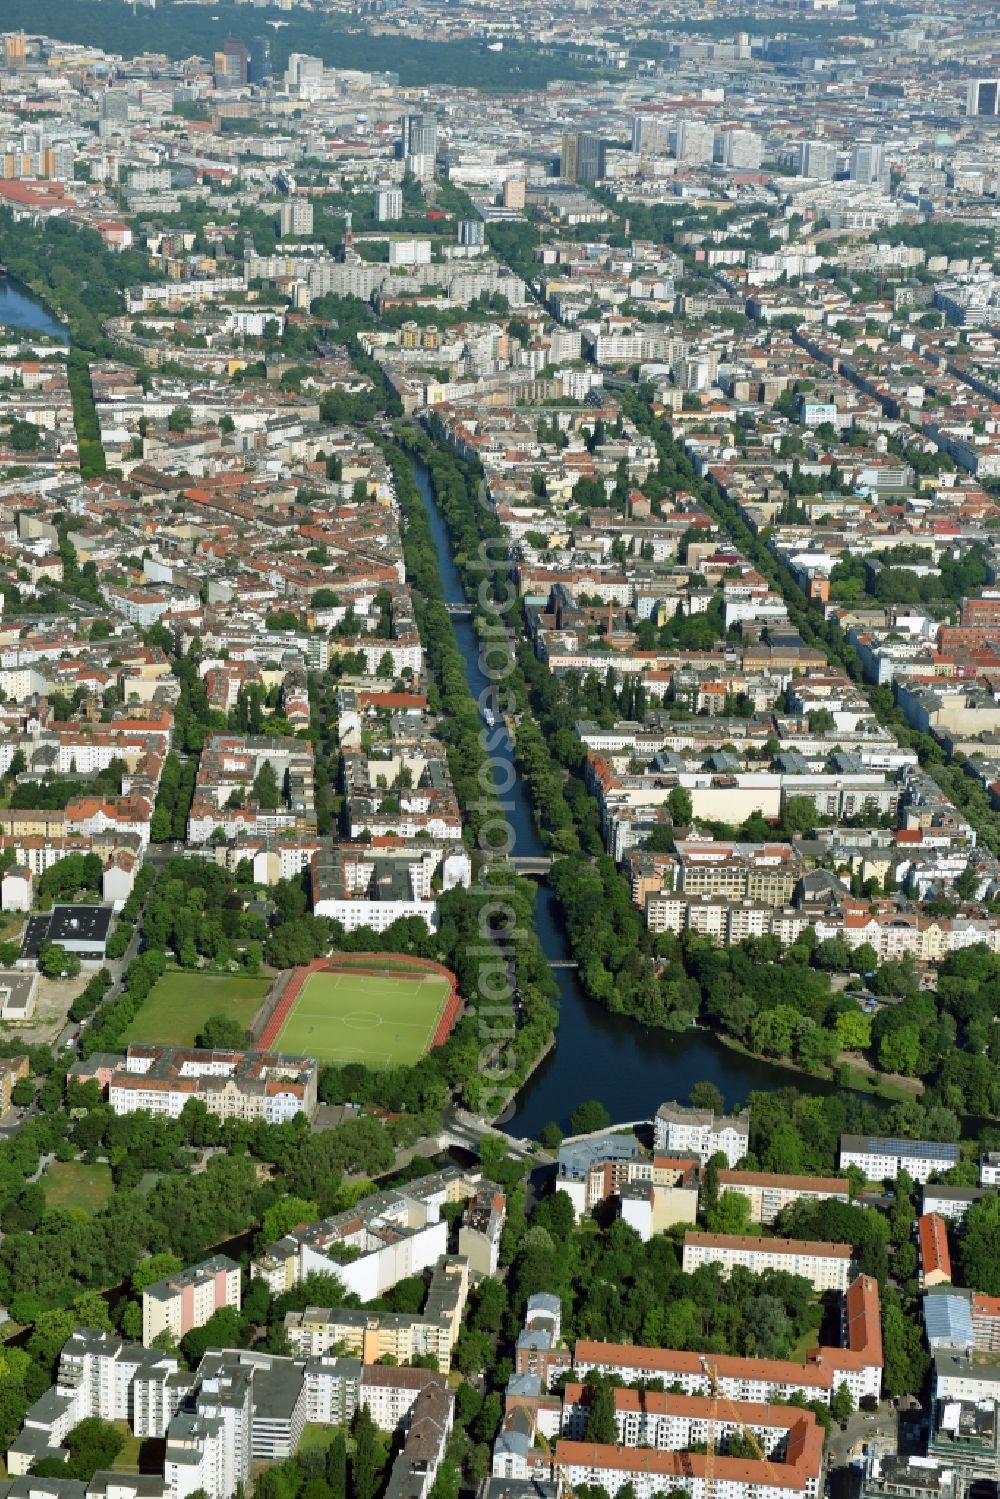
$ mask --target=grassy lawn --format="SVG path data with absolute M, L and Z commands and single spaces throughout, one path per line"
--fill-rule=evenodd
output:
M 52 1162 L 44 1171 L 41 1180 L 47 1207 L 67 1209 L 80 1208 L 93 1213 L 105 1205 L 112 1195 L 112 1179 L 110 1167 L 101 1164 L 93 1165 L 74 1162 Z
M 807 1355 L 810 1350 L 820 1345 L 823 1322 L 823 1309 L 819 1306 L 815 1306 L 810 1309 L 808 1325 L 796 1341 L 788 1357 L 793 1361 L 799 1363 L 804 1363 Z
M 133 1435 L 127 1421 L 116 1421 L 111 1423 L 124 1439 L 124 1446 L 112 1466 L 112 1471 L 130 1474 L 155 1474 L 162 1473 L 165 1450 L 165 1443 L 163 1439 L 145 1438 Z
M 262 977 L 211 975 L 175 970 L 164 974 L 156 983 L 123 1037 L 125 1043 L 142 1042 L 192 1046 L 206 1019 L 213 1014 L 227 1014 L 245 1028 L 249 1024 L 269 989 L 271 981 Z
M 450 991 L 448 981 L 439 975 L 400 977 L 353 973 L 313 973 L 307 980 L 277 1038 L 276 1051 L 316 1057 L 319 1061 L 340 1064 L 359 1061 L 374 1068 L 414 1064 L 427 1052 Z
M 326 1449 L 331 1443 L 336 1432 L 344 1428 L 333 1426 L 326 1426 L 308 1422 L 304 1427 L 300 1443 L 299 1452 L 308 1449 Z
M 113 1471 L 137 1473 L 139 1469 L 139 1462 L 142 1438 L 133 1434 L 126 1420 L 111 1423 L 124 1440 L 124 1446 L 113 1464 Z
M 896 1080 L 862 1066 L 845 1062 L 850 1078 L 850 1086 L 862 1093 L 868 1093 L 895 1102 L 908 1102 L 918 1098 L 923 1089 L 919 1080 Z

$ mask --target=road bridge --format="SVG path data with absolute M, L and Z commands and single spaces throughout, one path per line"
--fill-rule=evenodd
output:
M 550 872 L 553 862 L 552 858 L 548 856 L 511 856 L 508 861 L 517 873 L 532 876 L 545 876 Z

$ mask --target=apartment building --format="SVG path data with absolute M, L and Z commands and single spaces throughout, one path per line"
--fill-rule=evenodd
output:
M 314 913 L 339 922 L 349 932 L 363 925 L 382 932 L 397 919 L 413 915 L 420 916 L 431 931 L 437 928 L 437 893 L 457 885 L 468 886 L 471 880 L 471 864 L 466 850 L 458 842 L 416 840 L 391 834 L 381 834 L 370 844 L 339 844 L 317 850 L 310 861 Z
M 285 1331 L 295 1355 L 315 1356 L 327 1353 L 331 1348 L 341 1347 L 368 1364 L 391 1358 L 398 1365 L 408 1364 L 417 1356 L 433 1356 L 441 1373 L 449 1373 L 453 1346 L 458 1334 L 469 1287 L 469 1263 L 463 1256 L 442 1256 L 433 1271 L 423 1312 L 414 1315 L 368 1311 L 361 1309 L 312 1307 L 285 1315 Z
M 977 1479 L 990 1478 L 995 1484 L 1000 1478 L 1000 1428 L 996 1407 L 988 1403 L 976 1405 L 953 1402 L 935 1410 L 926 1454 L 959 1475 L 969 1488 Z
M 169 1331 L 177 1342 L 193 1329 L 204 1325 L 214 1313 L 224 1307 L 241 1308 L 241 1272 L 239 1264 L 223 1255 L 217 1255 L 205 1261 L 185 1269 L 170 1277 L 150 1284 L 142 1292 L 143 1343 L 148 1347 L 161 1332 Z
M 923 1289 L 943 1284 L 950 1284 L 952 1278 L 947 1229 L 944 1219 L 933 1213 L 925 1213 L 918 1219 L 918 1242 L 920 1266 L 920 1284 Z
M 803 871 L 800 856 L 787 844 L 732 844 L 688 838 L 675 845 L 679 875 L 678 888 L 690 897 L 703 895 L 722 896 L 735 900 L 747 899 L 770 906 L 781 906 L 791 901 L 796 883 Z
M 698 1188 L 696 1178 L 698 1163 L 695 1159 L 654 1156 L 651 1160 L 644 1158 L 627 1164 L 625 1180 L 618 1186 L 621 1216 L 645 1242 L 678 1223 L 696 1223 L 698 1207 Z
M 403 1445 L 392 1466 L 386 1488 L 386 1499 L 427 1499 L 436 1478 L 454 1422 L 454 1398 L 439 1375 L 425 1381 L 418 1390 L 417 1397 L 407 1415 Z M 430 1371 L 396 1371 L 400 1374 Z
M 573 1360 L 570 1350 L 562 1345 L 561 1334 L 562 1305 L 559 1297 L 548 1293 L 536 1293 L 528 1298 L 525 1314 L 524 1326 L 518 1336 L 515 1351 L 515 1373 L 536 1380 L 541 1390 L 548 1390 L 557 1377 L 572 1367 Z
M 24 1019 L 23 997 L 27 993 L 31 995 L 32 1006 L 38 975 L 4 974 L 0 975 L 0 1018 L 15 1023 Z M 29 1059 L 26 1055 L 0 1059 L 0 1118 L 6 1116 L 11 1109 L 13 1087 L 19 1081 L 28 1077 L 30 1068 Z
M 316 833 L 313 747 L 306 741 L 291 737 L 252 735 L 213 734 L 207 739 L 199 761 L 195 790 L 188 816 L 188 842 L 195 844 L 207 843 L 217 828 L 222 827 L 230 840 L 240 836 L 273 836 L 281 832 L 305 836 Z M 277 788 L 276 806 L 261 804 L 254 789 L 265 767 L 269 767 Z
M 925 1184 L 931 1175 L 944 1173 L 958 1164 L 959 1146 L 950 1143 L 889 1137 L 872 1137 L 844 1134 L 840 1142 L 839 1165 L 842 1170 L 852 1165 L 859 1167 L 869 1181 L 895 1180 L 901 1171 L 905 1171 L 917 1182 Z
M 111 1073 L 107 1099 L 116 1114 L 123 1115 L 140 1110 L 177 1119 L 189 1098 L 198 1098 L 218 1117 L 281 1123 L 301 1113 L 310 1118 L 316 1109 L 318 1069 L 313 1058 L 267 1052 L 190 1049 L 134 1043 Z M 73 1072 L 78 1080 L 88 1081 L 86 1064 Z
M 972 1206 L 994 1194 L 990 1188 L 963 1188 L 935 1185 L 927 1185 L 922 1190 L 921 1197 L 922 1213 L 935 1213 L 950 1222 L 961 1223 Z
M 847 1179 L 814 1177 L 721 1169 L 718 1173 L 718 1188 L 720 1193 L 733 1192 L 742 1196 L 748 1201 L 750 1222 L 767 1226 L 772 1224 L 783 1209 L 799 1201 L 832 1200 L 848 1202 L 850 1197 L 850 1187 Z
M 117 1337 L 88 1329 L 75 1332 L 63 1347 L 55 1384 L 28 1409 L 21 1432 L 7 1452 L 7 1471 L 12 1475 L 28 1474 L 34 1462 L 44 1457 L 63 1457 L 65 1436 L 82 1421 L 94 1417 L 107 1421 L 127 1421 L 139 1437 L 163 1437 L 185 1389 L 177 1356 L 126 1342 Z
M 164 1458 L 164 1477 L 169 1493 L 179 1499 L 203 1492 L 210 1499 L 226 1499 L 249 1481 L 253 1451 L 254 1388 L 256 1371 L 220 1354 L 209 1354 L 198 1371 L 197 1384 L 189 1403 L 175 1415 L 167 1431 Z M 262 1391 L 257 1393 L 263 1405 Z
M 559 1147 L 557 1167 L 557 1188 L 571 1198 L 579 1220 L 618 1189 L 627 1178 L 628 1165 L 640 1157 L 639 1143 L 632 1135 L 620 1135 L 609 1131 L 600 1135 L 565 1141 Z
M 717 1265 L 727 1280 L 735 1267 L 741 1266 L 757 1276 L 768 1270 L 781 1270 L 806 1278 L 817 1292 L 836 1291 L 845 1294 L 851 1277 L 853 1252 L 850 1245 L 786 1239 L 760 1238 L 748 1235 L 719 1235 L 688 1229 L 684 1237 L 682 1267 L 686 1274 L 691 1274 L 702 1265 Z
M 959 1499 L 965 1488 L 959 1475 L 953 1467 L 931 1457 L 905 1456 L 891 1453 L 883 1455 L 870 1455 L 865 1463 L 860 1492 L 863 1499 Z
M 265 1279 L 273 1294 L 281 1294 L 309 1274 L 336 1274 L 346 1290 L 368 1302 L 404 1278 L 434 1267 L 447 1252 L 448 1226 L 440 1211 L 445 1204 L 462 1202 L 477 1193 L 481 1185 L 480 1175 L 451 1168 L 419 1179 L 393 1192 L 377 1193 L 360 1200 L 352 1209 L 295 1230 L 265 1249 L 251 1264 L 251 1276 Z
M 695 1156 L 704 1166 L 716 1154 L 723 1154 L 730 1168 L 747 1154 L 749 1144 L 750 1114 L 748 1108 L 732 1116 L 716 1116 L 712 1110 L 695 1109 L 670 1102 L 660 1105 L 654 1119 L 654 1148 L 659 1153 L 675 1156 Z
M 712 1493 L 731 1499 L 788 1499 L 789 1494 L 815 1495 L 818 1491 L 817 1483 L 808 1481 L 813 1464 L 802 1464 L 799 1470 L 784 1464 L 780 1475 L 769 1482 L 765 1476 L 768 1464 L 716 1456 L 710 1478 L 707 1457 L 702 1453 L 674 1452 L 649 1452 L 595 1444 L 560 1441 L 556 1449 L 556 1463 L 568 1487 L 577 1492 L 584 1485 L 599 1487 L 612 1494 L 627 1486 L 641 1499 L 682 1489 L 694 1499 L 708 1499 Z M 804 1429 L 809 1423 L 803 1421 L 799 1423 Z
M 981 1351 L 1000 1352 L 1000 1298 L 971 1293 L 971 1318 L 974 1346 Z
M 974 1360 L 970 1352 L 955 1353 L 938 1351 L 935 1355 L 932 1386 L 935 1403 L 939 1407 L 944 1403 L 953 1401 L 978 1404 L 986 1402 L 1000 1404 L 1000 1365 L 994 1362 L 979 1362 Z
M 1000 1299 L 942 1281 L 928 1288 L 923 1298 L 923 1314 L 928 1345 L 934 1353 L 942 1352 L 974 1358 L 979 1354 L 994 1354 L 1000 1351 Z
M 865 1396 L 880 1396 L 883 1357 L 878 1283 L 869 1276 L 859 1276 L 849 1287 L 843 1303 L 843 1346 L 825 1346 L 812 1350 L 803 1365 L 792 1361 L 713 1356 L 713 1371 L 723 1398 L 765 1404 L 776 1398 L 784 1400 L 799 1392 L 809 1401 L 818 1399 L 828 1404 L 839 1384 L 845 1382 L 855 1403 Z M 591 1371 L 620 1375 L 626 1383 L 656 1379 L 668 1386 L 678 1384 L 683 1394 L 709 1396 L 711 1390 L 702 1355 L 693 1352 L 578 1340 L 572 1366 L 583 1381 Z M 551 1378 L 558 1372 L 553 1366 Z
M 710 1398 L 623 1389 L 613 1390 L 618 1440 L 614 1446 L 583 1442 L 591 1393 L 579 1384 L 568 1384 L 564 1392 L 561 1438 L 556 1445 L 555 1465 L 565 1482 L 574 1489 L 581 1483 L 599 1484 L 612 1494 L 629 1483 L 643 1499 L 681 1487 L 695 1499 L 704 1499 L 720 1490 L 732 1499 L 747 1499 L 760 1494 L 816 1496 L 822 1490 L 823 1434 L 813 1412 L 747 1401 L 731 1402 L 722 1413 Z M 705 1453 L 691 1450 L 707 1443 L 713 1430 L 721 1448 L 735 1434 L 752 1433 L 762 1455 L 757 1459 L 735 1459 L 719 1453 L 714 1460 L 714 1482 L 710 1482 Z
M 466 1208 L 458 1239 L 459 1253 L 467 1259 L 471 1270 L 478 1275 L 491 1276 L 497 1273 L 499 1262 L 500 1240 L 506 1217 L 506 1199 L 504 1193 L 490 1184 L 486 1184 L 471 1198 Z
M 1000 1152 L 984 1152 L 980 1159 L 980 1186 L 985 1187 L 996 1188 L 1000 1187 Z
M 307 1420 L 323 1425 L 345 1425 L 363 1403 L 382 1431 L 403 1433 L 403 1443 L 391 1469 L 387 1493 L 395 1499 L 426 1499 L 437 1473 L 453 1420 L 453 1400 L 442 1373 L 369 1364 L 347 1358 L 286 1358 L 252 1350 L 208 1350 L 194 1374 L 180 1371 L 176 1356 L 123 1343 L 119 1338 L 84 1329 L 68 1341 L 60 1358 L 57 1382 L 29 1411 L 21 1433 L 8 1452 L 8 1473 L 23 1476 L 40 1457 L 65 1458 L 64 1437 L 82 1420 L 92 1417 L 128 1423 L 135 1436 L 165 1438 L 162 1479 L 150 1474 L 141 1495 L 130 1495 L 128 1474 L 121 1476 L 125 1492 L 114 1499 L 184 1499 L 200 1490 L 211 1499 L 230 1499 L 248 1482 L 253 1465 L 285 1460 L 297 1451 Z M 168 1397 L 155 1411 L 146 1400 L 147 1387 L 157 1387 Z

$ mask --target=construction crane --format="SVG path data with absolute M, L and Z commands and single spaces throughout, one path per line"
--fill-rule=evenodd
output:
M 719 1386 L 716 1368 L 710 1364 L 706 1358 L 702 1357 L 700 1363 L 708 1381 L 711 1394 L 711 1405 L 706 1438 L 706 1456 L 704 1478 L 704 1499 L 714 1499 L 715 1452 L 716 1448 L 718 1418 Z
M 721 1392 L 717 1368 L 702 1355 L 700 1362 L 711 1392 L 711 1406 L 707 1428 L 703 1499 L 714 1499 L 715 1462 L 718 1436 L 718 1423 L 720 1402 L 730 1412 L 733 1423 L 741 1433 L 752 1450 L 756 1459 L 761 1462 L 768 1477 L 780 1482 L 762 1444 L 756 1435 L 742 1420 L 734 1402 Z M 552 1465 L 553 1477 L 558 1481 L 562 1478 L 562 1499 L 576 1499 L 575 1493 L 558 1471 L 553 1443 L 536 1427 L 534 1441 L 548 1456 Z M 682 1461 L 690 1455 L 681 1453 L 682 1467 L 685 1477 L 692 1477 L 692 1469 Z M 648 1474 L 650 1466 L 650 1453 L 645 1453 L 645 1469 Z
M 564 1499 L 576 1499 L 573 1489 L 565 1481 L 558 1469 L 555 1456 L 555 1450 L 553 1445 L 545 1434 L 539 1430 L 536 1423 L 534 1441 L 546 1453 L 550 1460 L 552 1475 L 558 1486 L 562 1477 L 561 1494 Z
M 733 1401 L 721 1393 L 716 1366 L 710 1364 L 704 1356 L 699 1360 L 708 1382 L 711 1394 L 711 1406 L 707 1430 L 704 1487 L 704 1499 L 714 1499 L 715 1462 L 718 1430 L 718 1411 L 720 1402 L 729 1409 L 733 1422 L 751 1448 L 757 1460 L 761 1462 L 768 1477 L 774 1476 L 774 1470 L 761 1443 L 754 1432 L 742 1421 Z

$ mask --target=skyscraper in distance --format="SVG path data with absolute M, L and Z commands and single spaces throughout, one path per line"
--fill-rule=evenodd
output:
M 715 132 L 713 126 L 700 120 L 683 120 L 677 125 L 675 151 L 677 160 L 698 164 L 711 163 L 714 155 Z
M 836 177 L 838 152 L 836 146 L 829 141 L 809 140 L 800 143 L 800 175 L 819 180 L 832 180 Z
M 524 177 L 509 177 L 504 181 L 503 196 L 503 202 L 505 209 L 518 210 L 524 209 L 526 201 L 526 185 Z
M 852 150 L 850 174 L 852 180 L 865 184 L 881 183 L 886 177 L 884 148 L 881 144 L 873 142 L 859 142 Z
M 560 158 L 560 175 L 568 181 L 584 184 L 591 184 L 606 176 L 606 149 L 603 141 L 595 135 L 585 132 L 569 132 L 562 135 Z
M 634 154 L 651 153 L 665 154 L 669 144 L 669 124 L 663 116 L 644 114 L 633 115 L 631 135 L 631 148 Z
M 222 53 L 228 60 L 225 70 L 226 81 L 236 81 L 241 85 L 245 85 L 248 80 L 248 73 L 250 54 L 248 48 L 241 38 L 228 35 L 223 44 Z
M 403 145 L 405 156 L 436 158 L 437 152 L 438 120 L 436 113 L 429 112 L 407 114 L 404 118 Z
M 756 171 L 761 166 L 763 145 L 761 137 L 753 131 L 742 129 L 732 129 L 724 132 L 722 139 L 722 159 L 725 166 L 731 169 Z
M 270 39 L 262 34 L 252 37 L 249 52 L 248 81 L 257 86 L 269 84 L 273 78 Z
M 972 117 L 987 117 L 1000 115 L 1000 80 L 975 80 L 969 83 L 967 92 L 966 115 Z

